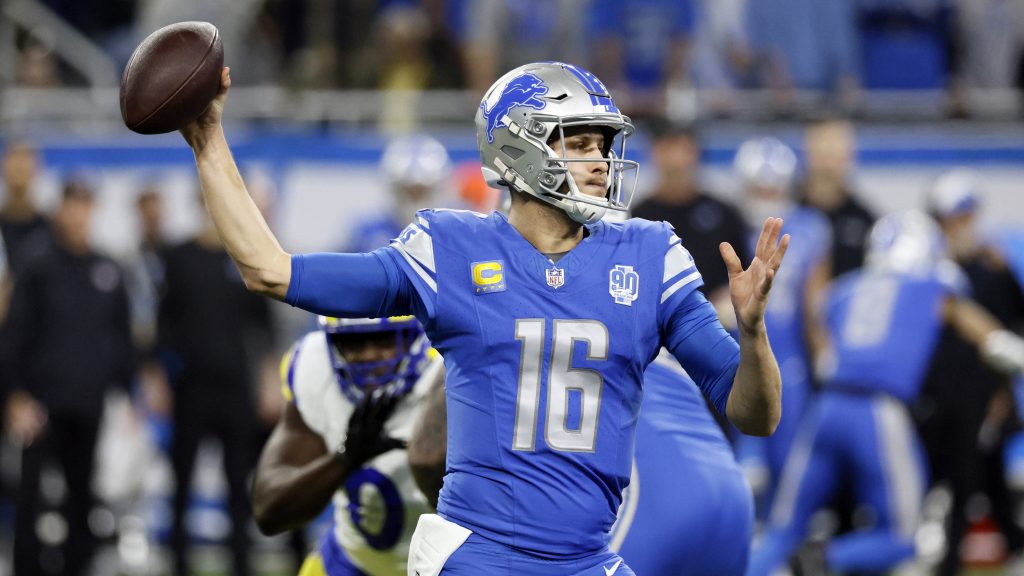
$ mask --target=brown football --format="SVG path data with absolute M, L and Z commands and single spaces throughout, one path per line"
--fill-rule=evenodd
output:
M 223 61 L 223 48 L 218 29 L 208 22 L 180 22 L 157 30 L 141 42 L 132 55 L 123 73 L 120 88 L 120 106 L 123 121 L 129 129 L 142 134 L 156 134 L 174 131 L 196 119 L 204 112 L 218 92 Z

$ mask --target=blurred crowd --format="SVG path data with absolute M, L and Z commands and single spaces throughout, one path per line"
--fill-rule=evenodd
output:
M 399 90 L 470 89 L 479 94 L 503 71 L 533 60 L 560 59 L 589 67 L 611 87 L 621 107 L 639 116 L 665 110 L 668 88 L 698 88 L 714 95 L 714 112 L 727 115 L 734 90 L 767 89 L 783 109 L 801 90 L 826 95 L 835 106 L 856 111 L 866 90 L 948 90 L 951 114 L 967 114 L 964 94 L 971 89 L 1021 89 L 1024 85 L 1024 0 L 629 0 L 243 0 L 210 2 L 203 0 L 34 0 L 47 6 L 104 50 L 121 69 L 141 38 L 165 24 L 201 18 L 219 26 L 235 84 L 283 84 L 290 87 Z M 27 26 L 18 28 L 16 83 L 28 86 L 74 85 L 84 79 L 61 61 L 57 35 L 50 29 Z

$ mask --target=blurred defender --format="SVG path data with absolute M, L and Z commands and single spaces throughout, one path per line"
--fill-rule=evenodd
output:
M 350 320 L 320 317 L 321 330 L 307 334 L 294 345 L 282 361 L 282 390 L 288 401 L 259 461 L 253 492 L 254 515 L 262 531 L 269 534 L 299 527 L 316 517 L 333 499 L 335 519 L 316 550 L 301 567 L 300 576 L 388 576 L 405 574 L 410 539 L 418 517 L 433 510 L 413 483 L 405 454 L 399 451 L 412 432 L 413 423 L 433 382 L 444 378 L 441 362 L 428 359 L 429 344 L 417 320 L 412 317 Z
M 825 316 L 835 355 L 820 397 L 804 418 L 799 437 L 787 462 L 771 513 L 768 530 L 752 558 L 748 575 L 767 575 L 782 563 L 803 540 L 810 516 L 828 502 L 841 482 L 851 480 L 858 500 L 872 512 L 872 526 L 836 538 L 821 552 L 828 569 L 844 572 L 882 572 L 914 558 L 913 536 L 925 486 L 925 470 L 919 443 L 905 406 L 916 397 L 943 323 L 947 323 L 978 348 L 991 365 L 1005 371 L 1024 371 L 1024 341 L 1008 332 L 980 306 L 957 295 L 958 271 L 944 260 L 943 240 L 934 222 L 922 213 L 913 212 L 884 216 L 871 231 L 866 268 L 840 277 L 828 296 Z

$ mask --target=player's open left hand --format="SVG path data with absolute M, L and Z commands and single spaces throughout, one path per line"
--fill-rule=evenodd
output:
M 754 257 L 749 267 L 745 271 L 732 245 L 728 243 L 721 243 L 720 251 L 728 271 L 730 296 L 735 311 L 739 329 L 745 333 L 751 334 L 763 329 L 763 325 L 768 296 L 774 279 L 780 267 L 791 238 L 787 233 L 780 238 L 783 222 L 782 218 L 767 218 L 757 241 Z
M 220 129 L 223 110 L 227 95 L 231 85 L 230 68 L 224 67 L 221 72 L 220 88 L 216 96 L 207 109 L 194 121 L 182 127 L 180 131 L 190 147 L 196 150 L 204 144 L 212 133 Z
M 344 446 L 344 456 L 355 466 L 359 466 L 377 456 L 393 449 L 406 447 L 406 442 L 386 435 L 385 424 L 393 413 L 401 397 L 386 389 L 377 389 L 365 395 L 363 399 L 356 407 L 349 420 L 347 434 Z

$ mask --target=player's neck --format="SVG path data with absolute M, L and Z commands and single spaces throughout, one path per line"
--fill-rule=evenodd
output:
M 584 237 L 583 225 L 572 220 L 560 209 L 539 201 L 529 201 L 527 202 L 515 202 L 509 212 L 508 222 L 531 244 L 541 253 L 547 254 L 567 252 L 573 249 Z

